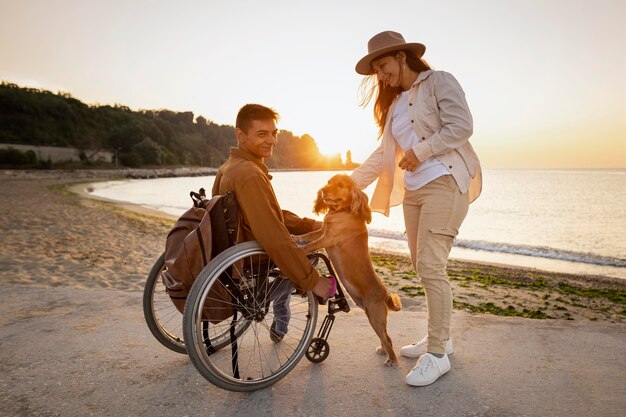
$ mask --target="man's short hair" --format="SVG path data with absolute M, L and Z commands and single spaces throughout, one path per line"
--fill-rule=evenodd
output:
M 265 106 L 257 104 L 245 104 L 239 111 L 237 115 L 235 127 L 240 129 L 245 132 L 250 128 L 253 120 L 272 120 L 277 121 L 279 116 L 277 112 L 274 110 Z

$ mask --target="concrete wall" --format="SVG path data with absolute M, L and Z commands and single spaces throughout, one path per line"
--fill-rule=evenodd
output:
M 0 149 L 13 148 L 22 152 L 33 150 L 37 156 L 38 160 L 46 160 L 50 159 L 53 162 L 76 161 L 80 161 L 78 149 L 73 148 L 46 146 L 39 146 L 15 144 L 8 144 L 0 143 Z M 86 152 L 92 161 L 114 162 L 113 156 L 113 152 L 107 151 L 99 151 L 93 155 L 93 152 L 88 151 Z

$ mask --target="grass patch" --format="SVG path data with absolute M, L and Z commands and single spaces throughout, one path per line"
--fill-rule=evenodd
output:
M 425 294 L 423 288 L 418 286 L 412 286 L 408 285 L 400 288 L 399 290 L 406 294 L 410 297 L 412 298 L 418 296 L 424 296 Z
M 522 287 L 532 289 L 544 289 L 548 287 L 548 285 L 543 277 L 536 277 L 528 281 L 521 281 L 508 279 L 500 276 L 491 275 L 477 270 L 463 270 L 458 273 L 448 274 L 457 278 L 462 278 L 465 282 L 470 281 L 481 283 L 481 287 L 484 288 L 495 285 L 509 286 L 517 288 Z
M 626 284 L 600 276 L 591 280 L 572 274 L 565 274 L 546 272 L 520 268 L 479 265 L 464 261 L 452 260 L 448 262 L 447 271 L 455 296 L 455 309 L 462 309 L 472 313 L 484 313 L 503 316 L 514 316 L 538 319 L 572 319 L 597 317 L 597 320 L 624 321 L 626 317 Z M 385 283 L 395 288 L 398 293 L 406 297 L 424 296 L 424 292 L 418 282 L 413 280 L 416 275 L 408 257 L 395 256 L 382 253 L 372 253 L 372 259 L 376 266 L 381 268 L 380 275 L 390 277 Z
M 559 283 L 557 289 L 563 294 L 570 294 L 590 298 L 603 298 L 617 304 L 626 305 L 626 291 L 618 290 L 610 290 L 578 287 L 563 283 Z
M 398 269 L 397 261 L 386 256 L 371 254 L 370 254 L 372 261 L 376 266 L 385 268 L 389 270 L 390 271 L 394 271 Z
M 493 303 L 482 303 L 475 305 L 465 302 L 453 301 L 454 305 L 454 308 L 467 311 L 474 313 L 487 313 L 500 316 L 512 316 L 536 319 L 548 319 L 553 318 L 544 312 L 539 310 L 531 310 L 524 308 L 521 311 L 516 309 L 514 306 L 510 305 L 505 308 L 501 308 Z

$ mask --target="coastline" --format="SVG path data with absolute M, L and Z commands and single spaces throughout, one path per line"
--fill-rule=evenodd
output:
M 82 179 L 93 179 L 98 180 L 122 178 L 133 179 L 163 178 L 174 177 L 213 175 L 217 172 L 217 168 L 207 167 L 174 167 L 170 168 L 132 168 L 110 169 L 85 169 L 75 170 L 71 169 L 49 170 L 0 170 L 0 179 L 10 178 L 19 179 L 67 179 L 71 180 Z
M 0 172 L 0 188 L 3 193 L 2 212 L 6 213 L 0 225 L 4 242 L 0 256 L 3 266 L 0 278 L 4 283 L 59 287 L 66 286 L 85 289 L 98 288 L 126 291 L 142 291 L 145 278 L 152 264 L 162 251 L 165 237 L 176 217 L 139 206 L 85 197 L 88 193 L 80 193 L 86 182 L 119 178 L 142 178 L 158 176 L 174 176 L 209 175 L 206 170 L 179 169 L 169 170 L 7 171 Z M 626 281 L 610 277 L 554 273 L 506 265 L 451 259 L 448 268 L 454 295 L 455 309 L 469 312 L 521 317 L 626 322 Z M 390 290 L 400 294 L 405 311 L 425 311 L 423 291 L 405 255 L 373 251 L 372 258 L 377 271 Z

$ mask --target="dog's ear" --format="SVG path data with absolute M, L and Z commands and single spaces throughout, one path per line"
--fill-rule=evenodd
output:
M 318 190 L 316 199 L 314 205 L 313 212 L 316 214 L 325 214 L 330 209 L 324 201 L 322 189 Z
M 371 211 L 370 207 L 368 203 L 368 198 L 366 194 L 353 185 L 351 195 L 351 212 L 357 215 L 364 220 L 369 224 L 372 218 Z

